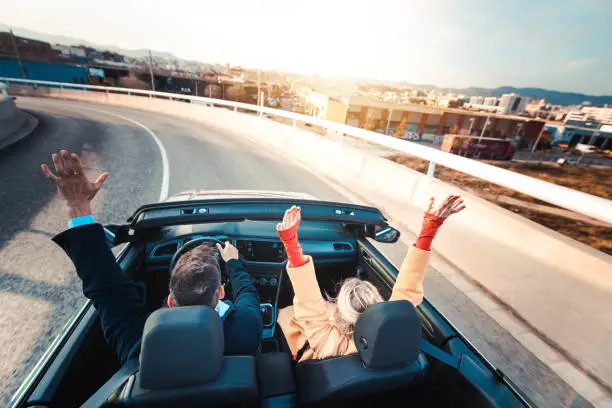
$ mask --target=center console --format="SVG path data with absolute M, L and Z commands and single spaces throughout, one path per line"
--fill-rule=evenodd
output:
M 246 269 L 252 278 L 259 294 L 260 298 L 260 308 L 262 315 L 263 325 L 262 340 L 273 338 L 276 324 L 278 305 L 279 288 L 284 277 L 285 263 L 286 259 L 284 249 L 281 243 L 277 241 L 241 240 L 236 240 L 235 245 L 239 252 Z

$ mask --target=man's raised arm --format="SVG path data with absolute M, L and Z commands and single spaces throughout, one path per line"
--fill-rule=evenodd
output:
M 104 173 L 94 182 L 90 182 L 85 175 L 83 167 L 78 156 L 63 150 L 58 154 L 53 154 L 52 158 L 56 172 L 54 175 L 46 164 L 40 165 L 44 175 L 55 184 L 60 195 L 66 202 L 69 218 L 68 229 L 52 239 L 64 249 L 75 265 L 77 273 L 83 284 L 83 294 L 92 300 L 100 317 L 105 339 L 115 351 L 119 359 L 123 363 L 138 353 L 144 324 L 148 316 L 142 299 L 134 283 L 121 269 L 117 264 L 115 258 L 107 244 L 102 225 L 95 223 L 90 203 L 110 174 Z

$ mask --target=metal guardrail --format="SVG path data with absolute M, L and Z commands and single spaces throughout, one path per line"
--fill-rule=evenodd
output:
M 293 127 L 298 122 L 302 122 L 379 145 L 429 161 L 430 165 L 428 176 L 433 177 L 435 163 L 516 191 L 575 212 L 612 224 L 612 201 L 555 184 L 543 181 L 494 166 L 418 144 L 347 125 L 292 112 L 249 104 L 203 97 L 144 90 L 53 82 L 0 77 L 0 81 L 10 84 L 18 84 L 86 91 L 91 90 L 109 93 L 161 98 L 172 100 L 187 101 L 248 111 L 289 119 L 293 121 Z

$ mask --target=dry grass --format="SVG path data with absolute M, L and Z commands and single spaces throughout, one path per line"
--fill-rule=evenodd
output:
M 591 225 L 583 222 L 560 216 L 543 213 L 511 205 L 498 203 L 496 197 L 501 196 L 506 196 L 527 202 L 552 206 L 539 200 L 517 192 L 441 166 L 437 166 L 435 177 L 479 196 L 542 225 L 608 254 L 612 255 L 612 228 Z M 559 167 L 555 165 L 532 164 L 511 162 L 502 162 L 495 161 L 487 163 L 545 181 L 554 183 L 608 199 L 612 199 L 612 168 L 600 168 L 577 166 L 571 166 Z M 386 158 L 425 174 L 429 163 L 416 157 L 399 154 L 395 154 Z

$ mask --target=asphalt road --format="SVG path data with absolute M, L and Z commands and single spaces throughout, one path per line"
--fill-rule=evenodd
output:
M 39 172 L 40 162 L 50 163 L 50 153 L 64 147 L 80 154 L 91 178 L 106 170 L 112 175 L 97 198 L 94 209 L 97 218 L 101 223 L 122 222 L 140 205 L 158 200 L 163 179 L 161 151 L 148 131 L 134 122 L 138 122 L 156 134 L 167 153 L 170 195 L 189 189 L 256 189 L 306 192 L 322 199 L 348 201 L 347 197 L 320 179 L 264 149 L 229 135 L 217 133 L 198 124 L 163 115 L 74 102 L 19 98 L 18 105 L 40 118 L 41 124 L 34 134 L 13 146 L 0 152 L 0 336 L 0 407 L 4 405 L 65 323 L 84 300 L 70 261 L 49 239 L 65 228 L 67 219 L 64 207 L 55 190 Z M 431 267 L 425 283 L 426 296 L 495 364 L 502 369 L 540 406 L 562 406 L 585 407 L 590 405 L 515 340 L 438 272 Z M 406 249 L 404 244 L 381 247 L 397 265 Z

